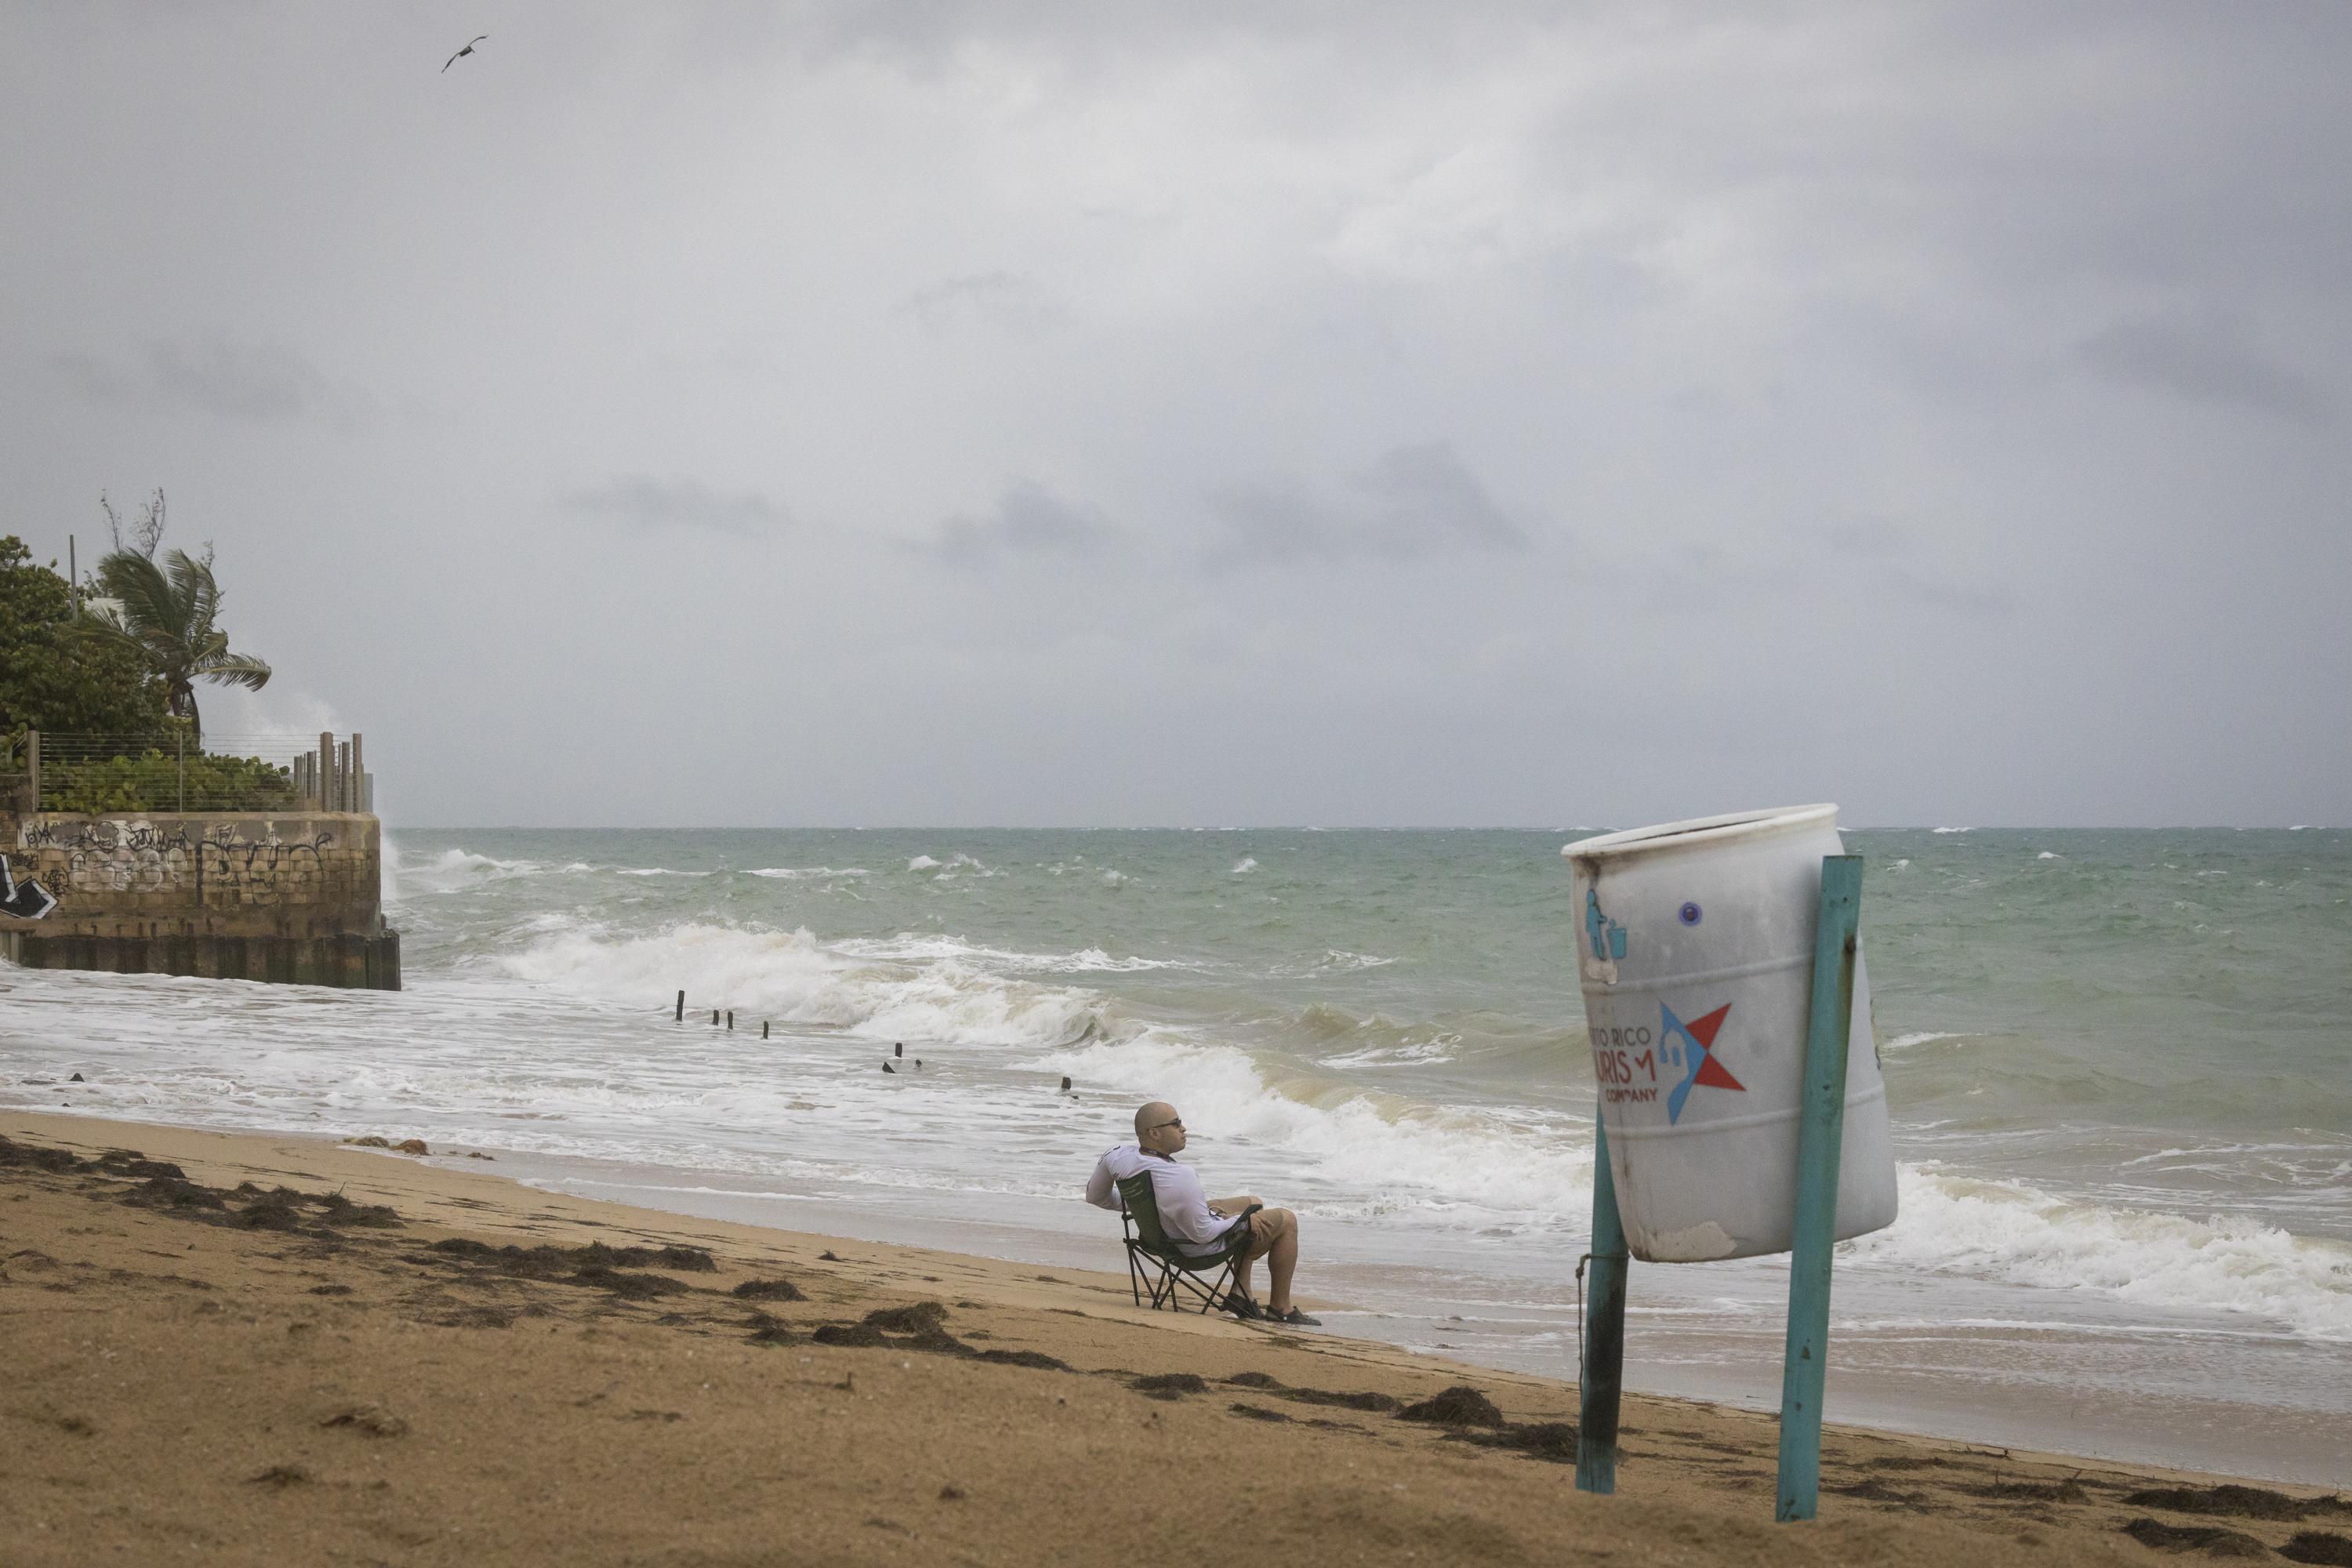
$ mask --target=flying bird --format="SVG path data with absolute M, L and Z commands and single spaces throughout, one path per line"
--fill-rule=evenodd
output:
M 474 52 L 475 45 L 487 40 L 488 35 L 482 35 L 477 37 L 451 56 L 443 68 L 444 74 L 457 59 L 469 55 Z

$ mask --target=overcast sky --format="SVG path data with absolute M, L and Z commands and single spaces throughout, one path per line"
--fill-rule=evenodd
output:
M 205 698 L 213 726 L 361 729 L 394 825 L 1622 825 L 1806 798 L 1870 825 L 2352 822 L 2352 5 L 1669 6 L 928 4 L 855 6 L 0 5 L 0 523 L 47 557 L 104 537 L 98 499 L 167 489 L 174 542 L 215 542 L 234 642 L 278 668 L 260 699 Z

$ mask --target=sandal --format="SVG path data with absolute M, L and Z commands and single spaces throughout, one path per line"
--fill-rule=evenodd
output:
M 1269 1316 L 1252 1298 L 1236 1293 L 1228 1293 L 1222 1302 L 1223 1310 L 1245 1321 L 1265 1321 Z
M 1268 1314 L 1266 1321 L 1291 1326 L 1312 1327 L 1322 1327 L 1320 1320 L 1307 1314 L 1295 1306 L 1288 1312 L 1282 1314 Z

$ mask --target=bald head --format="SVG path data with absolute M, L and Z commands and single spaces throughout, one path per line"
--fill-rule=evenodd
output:
M 1135 1126 L 1138 1144 L 1141 1149 L 1162 1154 L 1171 1154 L 1185 1147 L 1185 1131 L 1175 1109 L 1170 1103 L 1155 1101 L 1142 1106 L 1135 1115 Z

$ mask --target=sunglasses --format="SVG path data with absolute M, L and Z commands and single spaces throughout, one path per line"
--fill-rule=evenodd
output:
M 1161 1123 L 1154 1124 L 1145 1131 L 1156 1131 L 1170 1127 L 1182 1128 L 1183 1124 L 1181 1118 L 1175 1118 Z

